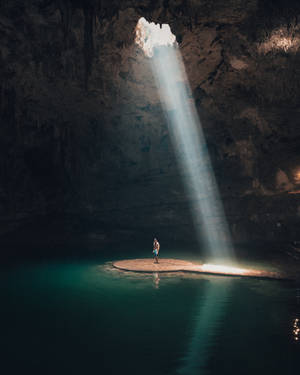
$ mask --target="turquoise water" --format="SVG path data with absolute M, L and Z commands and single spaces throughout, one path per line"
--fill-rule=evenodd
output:
M 294 328 L 300 315 L 300 297 L 296 285 L 275 281 L 177 274 L 149 275 L 126 273 L 113 269 L 107 257 L 88 260 L 43 261 L 11 266 L 0 272 L 1 368 L 6 370 L 2 374 L 153 374 L 295 374 L 299 368 L 300 348 Z

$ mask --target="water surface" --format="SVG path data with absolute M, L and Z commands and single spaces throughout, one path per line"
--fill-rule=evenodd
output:
M 90 260 L 74 259 L 62 261 L 47 260 L 12 266 L 1 270 L 0 277 L 1 290 L 0 294 L 1 308 L 0 314 L 2 367 L 5 374 L 155 374 L 295 374 L 299 368 L 300 350 L 295 319 L 300 318 L 300 294 L 295 284 L 264 280 L 204 276 L 189 274 L 142 274 L 126 273 L 113 269 L 107 256 Z

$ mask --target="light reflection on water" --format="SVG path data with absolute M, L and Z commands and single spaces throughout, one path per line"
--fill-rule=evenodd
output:
M 215 340 L 215 336 L 218 332 L 219 327 L 222 323 L 226 310 L 226 306 L 231 286 L 231 279 L 223 279 L 215 283 L 210 283 L 206 288 L 203 295 L 199 296 L 198 305 L 198 312 L 194 319 L 195 325 L 191 334 L 191 339 L 188 345 L 187 352 L 183 359 L 183 366 L 178 371 L 178 373 L 184 375 L 204 373 L 206 363 L 209 358 L 210 354 L 209 348 L 212 347 Z
M 299 318 L 295 318 L 293 322 L 293 337 L 295 341 L 298 341 L 300 336 L 300 325 Z
M 1 350 L 5 363 L 9 363 L 12 373 L 45 373 L 45 367 L 49 373 L 61 374 L 70 373 L 74 374 L 91 373 L 96 369 L 101 373 L 137 373 L 161 375 L 166 374 L 234 374 L 238 365 L 243 369 L 243 374 L 263 373 L 268 374 L 292 374 L 298 365 L 299 348 L 298 333 L 300 312 L 293 285 L 273 281 L 251 280 L 239 278 L 217 277 L 181 273 L 145 274 L 120 271 L 112 267 L 112 263 L 75 262 L 56 264 L 38 264 L 1 273 L 0 282 L 3 287 L 0 292 Z
M 153 274 L 153 278 L 154 286 L 157 290 L 159 288 L 159 284 L 160 280 L 159 274 L 158 272 L 154 272 Z

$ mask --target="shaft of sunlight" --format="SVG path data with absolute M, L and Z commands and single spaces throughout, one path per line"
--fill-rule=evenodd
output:
M 144 51 L 149 60 L 155 80 L 161 102 L 169 127 L 170 133 L 177 158 L 184 180 L 184 184 L 188 195 L 194 223 L 199 241 L 203 244 L 208 256 L 213 258 L 214 262 L 233 261 L 233 252 L 229 230 L 211 162 L 202 128 L 192 95 L 182 58 L 175 39 L 168 25 L 159 26 L 153 23 L 148 23 L 145 19 L 141 19 L 137 25 L 136 36 L 136 42 Z
M 156 48 L 154 55 L 151 59 L 151 65 L 158 89 L 161 101 L 169 126 L 170 132 L 187 191 L 189 195 L 193 217 L 199 240 L 204 243 L 207 251 L 215 260 L 232 260 L 232 247 L 228 228 L 221 200 L 219 194 L 205 139 L 195 106 L 179 50 L 174 46 Z

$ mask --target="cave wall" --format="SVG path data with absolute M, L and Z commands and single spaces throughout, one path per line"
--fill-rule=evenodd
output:
M 116 227 L 134 231 L 161 228 L 171 231 L 175 239 L 180 231 L 186 236 L 190 231 L 189 199 L 184 191 L 164 115 L 162 111 L 148 60 L 134 42 L 136 23 L 142 15 L 148 20 L 169 24 L 178 41 L 197 108 L 200 116 L 234 241 L 298 239 L 300 207 L 298 200 L 300 161 L 300 134 L 298 100 L 300 91 L 300 56 L 299 5 L 293 1 L 232 0 L 228 1 L 188 0 L 127 1 L 9 0 L 0 3 L 0 107 L 1 113 L 0 136 L 0 204 L 1 234 L 11 232 L 23 225 L 49 216 L 87 219 L 91 235 L 104 232 L 103 228 Z

